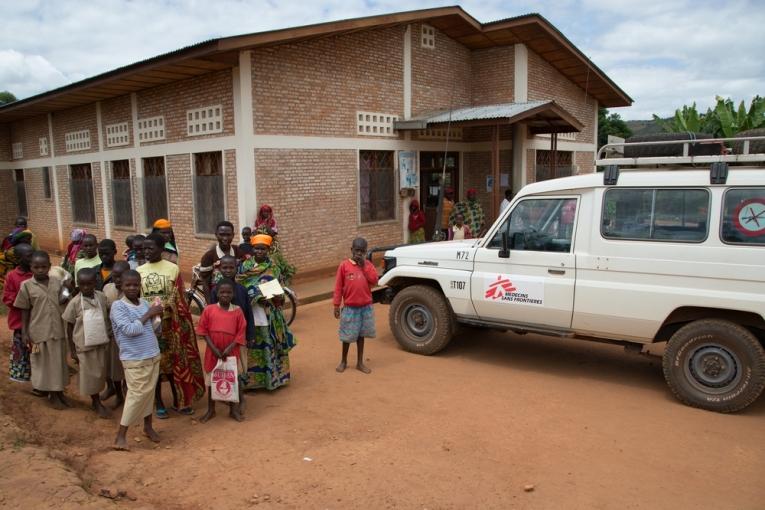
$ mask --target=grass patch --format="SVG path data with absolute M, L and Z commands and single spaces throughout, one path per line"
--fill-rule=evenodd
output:
M 25 440 L 20 437 L 18 437 L 14 440 L 13 445 L 13 449 L 16 453 L 17 452 L 23 448 L 26 444 Z

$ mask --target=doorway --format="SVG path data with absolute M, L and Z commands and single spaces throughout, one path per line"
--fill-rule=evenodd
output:
M 425 225 L 426 239 L 431 240 L 434 232 L 440 189 L 440 180 L 444 165 L 444 152 L 420 152 L 420 175 L 421 179 L 420 190 L 420 203 L 425 215 L 426 221 Z M 455 198 L 460 196 L 459 183 L 459 152 L 446 152 L 446 170 L 445 187 L 454 189 Z M 444 229 L 448 226 L 442 224 L 440 228 Z

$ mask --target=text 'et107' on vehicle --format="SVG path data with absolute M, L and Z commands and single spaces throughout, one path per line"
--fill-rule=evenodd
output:
M 403 246 L 387 251 L 377 299 L 390 304 L 389 323 L 397 342 L 409 352 L 432 355 L 447 346 L 460 324 L 620 344 L 638 351 L 646 344 L 667 342 L 663 358 L 663 374 L 673 394 L 685 404 L 722 413 L 742 410 L 761 396 L 765 381 L 765 153 L 748 153 L 748 143 L 740 155 L 724 150 L 722 155 L 607 159 L 597 159 L 598 173 L 549 180 L 525 186 L 482 239 Z M 765 145 L 765 137 L 752 137 L 741 141 Z M 704 140 L 724 146 L 730 139 Z

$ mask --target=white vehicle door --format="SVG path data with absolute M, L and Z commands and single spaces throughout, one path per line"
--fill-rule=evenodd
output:
M 555 329 L 570 328 L 572 319 L 576 270 L 574 248 L 575 231 L 579 201 L 578 196 L 561 196 L 529 197 L 516 202 L 510 214 L 500 226 L 476 253 L 471 284 L 471 296 L 478 316 L 482 319 L 512 323 L 520 323 Z M 507 234 L 509 257 L 502 258 L 502 233 Z

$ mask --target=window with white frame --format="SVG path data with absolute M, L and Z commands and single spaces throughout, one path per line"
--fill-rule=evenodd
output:
M 14 172 L 14 178 L 16 190 L 17 204 L 17 211 L 19 216 L 28 217 L 28 211 L 24 171 L 23 169 L 16 169 Z
M 193 155 L 194 161 L 194 204 L 196 232 L 202 234 L 214 234 L 217 223 L 226 219 L 222 152 L 213 152 L 197 153 Z
M 23 159 L 23 144 L 20 142 L 14 142 L 16 143 L 12 143 L 12 158 L 15 159 Z
M 43 167 L 42 170 L 43 187 L 44 193 L 44 199 L 52 199 L 52 188 L 50 171 L 50 167 Z
M 143 183 L 145 222 L 148 225 L 152 225 L 157 219 L 168 218 L 168 206 L 164 157 L 158 157 L 142 158 L 143 170 L 144 174 Z
M 435 28 L 429 25 L 423 24 L 421 28 L 421 45 L 423 48 L 434 49 L 435 47 Z
M 165 123 L 164 116 L 157 116 L 138 120 L 138 134 L 139 142 L 148 142 L 161 140 L 165 140 Z
M 85 150 L 89 150 L 91 146 L 90 130 L 89 129 L 65 133 L 65 146 L 66 152 L 73 152 Z
M 39 150 L 40 156 L 48 156 L 49 154 L 49 145 L 48 138 L 46 137 L 40 137 L 39 140 Z
M 368 112 L 356 111 L 357 129 L 357 134 L 369 136 L 389 136 L 394 137 L 398 135 L 394 129 L 394 122 L 398 120 L 398 116 L 384 113 Z
M 122 227 L 133 227 L 132 188 L 129 160 L 118 160 L 111 162 L 112 178 L 111 182 L 114 217 L 114 225 Z
M 448 131 L 449 135 L 449 140 L 461 140 L 463 137 L 463 128 L 451 126 L 447 131 L 447 128 L 426 128 L 428 129 L 418 131 L 418 138 L 425 140 L 446 140 Z
M 395 180 L 394 151 L 360 150 L 359 155 L 359 195 L 360 219 L 362 223 L 390 220 L 395 219 Z
M 121 122 L 123 123 L 110 124 L 106 126 L 106 143 L 107 147 L 127 146 L 130 142 L 128 122 Z
M 215 133 L 221 133 L 223 130 L 223 116 L 221 104 L 207 107 L 190 110 L 187 110 L 187 132 L 188 136 L 194 136 Z
M 70 165 L 70 185 L 71 201 L 73 222 L 77 224 L 96 224 L 95 204 L 93 178 L 91 165 L 88 163 L 84 164 Z

